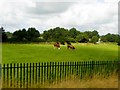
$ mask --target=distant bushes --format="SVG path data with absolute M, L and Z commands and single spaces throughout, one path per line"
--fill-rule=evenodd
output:
M 120 35 L 116 34 L 111 34 L 109 33 L 105 35 L 100 36 L 98 32 L 96 30 L 90 31 L 81 32 L 75 28 L 72 28 L 68 30 L 68 29 L 58 27 L 51 29 L 47 30 L 40 34 L 40 32 L 34 28 L 32 27 L 27 30 L 25 28 L 17 30 L 14 32 L 13 33 L 9 32 L 5 32 L 4 28 L 2 26 L 0 29 L 2 32 L 2 42 L 19 43 L 19 42 L 23 43 L 38 42 L 55 42 L 59 41 L 60 43 L 64 45 L 66 41 L 68 41 L 74 43 L 78 42 L 81 43 L 92 43 L 96 44 L 99 40 L 100 43 L 101 41 L 104 42 L 116 42 L 119 46 L 120 44 Z

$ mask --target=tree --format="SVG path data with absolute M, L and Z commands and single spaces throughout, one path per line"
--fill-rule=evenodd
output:
M 27 40 L 30 41 L 37 41 L 38 37 L 40 37 L 40 35 L 39 31 L 32 27 L 30 28 L 28 28 L 27 35 Z
M 92 43 L 96 44 L 96 42 L 97 42 L 99 38 L 97 36 L 93 36 L 91 40 Z
M 76 36 L 80 34 L 80 32 L 75 29 L 77 28 L 72 28 L 70 29 L 68 34 L 70 38 L 76 39 Z
M 99 35 L 97 31 L 95 30 L 93 31 L 92 32 L 92 38 L 94 36 L 99 37 Z
M 118 35 L 118 37 L 116 41 L 119 46 L 120 46 L 120 35 Z
M 22 30 L 15 31 L 13 34 L 12 40 L 16 42 L 22 42 L 27 41 L 27 33 L 26 29 L 22 29 Z
M 93 31 L 86 31 L 84 32 L 88 37 L 89 38 L 91 39 L 94 35 L 95 36 L 99 37 L 99 35 L 97 31 L 95 30 Z
M 77 36 L 77 41 L 80 43 L 85 43 L 89 42 L 89 39 L 87 35 L 88 34 L 82 33 Z
M 101 41 L 106 42 L 107 42 L 107 38 L 103 35 L 102 37 L 101 35 Z
M 43 36 L 43 38 L 47 41 L 53 41 L 57 42 L 58 41 L 64 44 L 65 41 L 68 40 L 68 30 L 63 28 L 57 27 L 52 29 L 51 29 L 47 31 L 44 31 Z
M 12 38 L 12 35 L 14 35 L 10 32 L 6 32 L 6 34 L 8 38 Z
M 108 34 L 101 36 L 101 40 L 104 42 L 117 42 L 119 35 L 115 34 L 112 34 L 108 33 Z
M 0 31 L 2 31 L 2 42 L 7 42 L 8 38 L 3 27 L 2 28 L 1 26 Z

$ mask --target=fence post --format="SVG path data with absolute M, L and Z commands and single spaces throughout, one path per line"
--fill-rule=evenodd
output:
M 62 78 L 64 81 L 64 62 L 62 62 Z
M 46 61 L 44 64 L 44 81 L 43 81 L 45 85 L 46 77 Z
M 22 86 L 22 63 L 20 63 L 20 89 Z
M 54 65 L 55 69 L 55 85 L 56 83 L 57 78 L 56 80 L 57 76 L 56 78 L 57 74 L 56 76 L 57 73 L 56 68 L 57 67 L 57 63 L 55 61 Z
M 9 64 L 7 64 L 7 85 L 5 86 L 9 87 Z
M 13 66 L 14 72 L 13 70 L 14 74 L 13 78 L 14 77 L 14 82 L 13 80 L 14 86 L 13 85 L 14 89 L 16 85 L 15 86 L 16 81 L 15 80 L 16 80 L 16 76 L 15 71 L 16 70 L 15 63 L 14 64 L 14 68 Z
M 5 63 L 3 66 L 3 80 L 2 85 L 3 83 L 3 88 L 5 88 L 5 78 L 6 80 L 5 75 L 6 77 L 5 70 Z M 2 67 L 1 68 L 2 70 Z
M 31 86 L 31 81 L 32 83 L 31 78 L 31 62 L 30 65 L 30 88 Z
M 32 82 L 34 88 L 34 62 L 33 64 L 33 73 L 32 71 L 33 75 L 33 77 L 32 75 L 33 79 L 32 81 L 33 83 Z
M 66 81 L 66 76 L 67 70 L 66 72 L 67 66 L 67 62 L 65 62 L 65 79 Z
M 38 82 L 37 78 L 38 80 L 37 75 L 38 77 L 37 72 L 37 62 L 36 65 L 36 76 L 35 74 L 36 78 L 35 80 L 36 80 L 35 84 L 37 87 L 37 80 Z
M 60 62 L 60 83 L 62 81 L 61 76 L 62 76 L 61 72 L 62 66 L 62 62 Z
M 43 84 L 43 63 L 42 61 L 41 72 L 41 84 Z
M 27 76 L 26 74 L 26 79 L 27 83 L 26 84 L 26 88 L 28 88 L 28 62 L 26 67 L 27 71 L 26 72 Z
M 12 62 L 10 65 L 10 87 L 12 87 Z
M 60 74 L 59 65 L 60 65 L 58 61 L 58 65 L 57 74 L 57 82 L 58 84 L 58 80 L 60 79 L 59 76 L 60 78 Z
M 19 88 L 19 64 L 17 62 L 17 88 Z
M 47 70 L 46 74 L 47 72 L 46 76 L 47 78 L 45 79 L 49 80 L 48 72 L 49 74 L 48 70 L 49 72 L 49 63 L 47 62 L 46 68 L 47 66 Z
M 38 84 L 41 84 L 40 83 L 40 62 L 39 64 L 38 75 Z M 39 86 L 40 86 L 41 85 L 39 85 Z
M 22 66 L 23 70 L 23 88 L 25 88 L 25 74 L 26 76 L 25 71 L 25 62 L 23 68 Z

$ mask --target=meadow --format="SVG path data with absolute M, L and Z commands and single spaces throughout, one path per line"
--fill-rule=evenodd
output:
M 94 44 L 96 45 L 92 44 L 77 43 L 73 44 L 76 48 L 75 50 L 71 50 L 66 48 L 66 45 L 61 45 L 61 49 L 59 50 L 53 47 L 53 44 L 43 43 L 45 44 L 9 44 L 3 43 L 2 46 L 2 63 L 25 63 L 48 62 L 58 62 L 62 61 L 64 62 L 71 61 L 89 61 L 93 60 L 98 61 L 113 61 L 118 60 L 118 46 L 116 44 L 108 43 Z
M 109 88 L 117 88 L 118 86 L 118 77 L 117 75 L 118 71 L 117 62 L 119 58 L 118 57 L 118 49 L 119 47 L 114 43 L 102 43 L 98 44 L 84 43 L 72 43 L 72 45 L 74 45 L 76 49 L 72 50 L 73 49 L 67 49 L 66 45 L 61 45 L 61 49 L 58 49 L 53 47 L 53 43 L 49 43 L 31 44 L 13 44 L 3 43 L 2 46 L 2 61 L 3 67 L 1 73 L 2 71 L 2 78 L 3 80 L 2 87 L 10 88 L 11 87 L 18 87 L 22 88 L 25 87 L 34 88 L 38 87 L 43 88 L 41 87 L 54 88 L 54 87 L 61 88 L 79 88 L 98 88 L 102 87 Z M 99 83 L 94 83 L 97 82 Z

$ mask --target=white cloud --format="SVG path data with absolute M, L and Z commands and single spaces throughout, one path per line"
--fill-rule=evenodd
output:
M 120 0 L 73 0 L 66 0 L 68 1 L 57 0 L 53 1 L 49 0 L 25 0 L 9 0 L 11 1 L 5 0 L 0 0 L 0 11 L 3 11 L 1 12 L 0 13 L 0 25 L 5 27 L 5 28 L 8 32 L 9 30 L 13 32 L 14 31 L 19 28 L 29 27 L 33 26 L 40 30 L 40 32 L 47 29 L 59 26 L 69 28 L 75 27 L 83 31 L 86 29 L 96 29 L 101 33 L 99 34 L 113 33 L 117 33 L 118 31 L 117 24 L 118 26 L 118 9 L 117 11 L 118 5 L 118 1 Z M 49 3 L 49 2 L 53 2 L 54 3 Z M 74 3 L 70 3 L 71 2 L 75 2 Z M 65 3 L 68 2 L 70 2 L 69 3 Z

